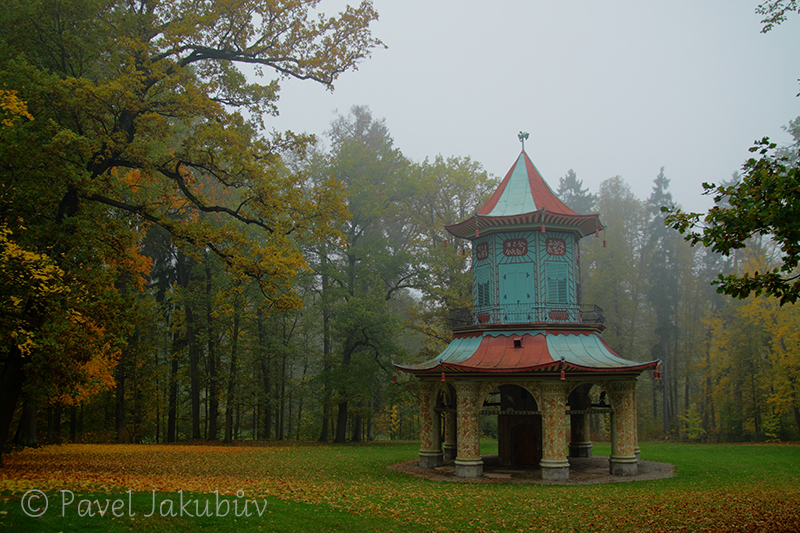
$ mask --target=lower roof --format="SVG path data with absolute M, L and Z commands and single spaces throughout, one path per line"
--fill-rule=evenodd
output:
M 624 359 L 611 350 L 597 331 L 542 330 L 492 331 L 458 336 L 436 357 L 423 363 L 408 365 L 394 365 L 400 370 L 416 374 L 451 371 L 456 372 L 501 373 L 518 373 L 534 371 L 579 370 L 594 372 L 622 372 L 639 371 L 655 367 L 659 361 L 637 362 Z

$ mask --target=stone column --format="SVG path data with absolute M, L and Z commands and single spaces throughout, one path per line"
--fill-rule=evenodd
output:
M 450 461 L 456 459 L 457 449 L 457 441 L 456 437 L 457 433 L 456 422 L 456 412 L 446 412 L 444 418 L 444 432 L 443 455 L 444 461 Z
M 592 444 L 590 436 L 590 415 L 585 413 L 577 414 L 570 413 L 570 428 L 569 457 L 589 458 L 592 457 Z M 569 402 L 576 404 L 571 406 L 571 410 L 582 411 L 591 408 L 591 401 L 587 394 L 582 394 L 577 399 L 578 393 L 574 392 Z
M 565 420 L 566 398 L 566 391 L 564 386 L 559 384 L 548 384 L 540 387 L 541 403 L 538 408 L 542 413 L 543 452 L 540 463 L 542 479 L 560 481 L 565 481 L 569 479 L 569 463 L 565 455 L 566 432 Z
M 623 382 L 609 382 L 607 388 L 613 410 L 612 416 L 611 455 L 609 459 L 609 467 L 611 475 L 635 475 L 638 471 L 638 463 L 635 451 L 636 446 L 635 425 L 635 391 L 636 381 L 625 381 Z
M 439 466 L 443 463 L 443 456 L 440 443 L 439 417 L 438 413 L 434 410 L 436 404 L 435 397 L 437 386 L 437 382 L 421 381 L 419 387 L 420 409 L 420 450 L 419 455 L 421 468 L 432 468 Z
M 569 444 L 569 457 L 573 457 L 588 458 L 592 457 L 592 443 L 590 437 L 590 419 L 588 414 L 570 414 L 570 422 L 571 438 Z
M 455 383 L 457 398 L 457 455 L 455 462 L 457 476 L 470 478 L 482 476 L 483 468 L 483 462 L 480 455 L 479 400 L 480 383 Z

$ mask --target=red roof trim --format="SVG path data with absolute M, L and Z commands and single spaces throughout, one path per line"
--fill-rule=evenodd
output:
M 510 369 L 476 368 L 444 363 L 430 369 L 419 370 L 407 369 L 394 365 L 399 369 L 416 375 L 429 374 L 434 374 L 446 371 L 455 373 L 482 374 L 501 374 L 535 372 L 560 372 L 562 365 L 565 371 L 577 371 L 589 373 L 596 373 L 605 374 L 609 373 L 618 374 L 625 374 L 631 372 L 640 372 L 657 366 L 658 361 L 651 362 L 629 367 L 619 368 L 599 368 L 584 367 L 565 362 L 560 362 L 550 363 L 540 365 Z
M 544 208 L 547 212 L 554 212 L 560 214 L 577 216 L 578 214 L 565 205 L 553 192 L 538 171 L 535 166 L 524 151 L 523 152 L 530 188 L 536 206 Z

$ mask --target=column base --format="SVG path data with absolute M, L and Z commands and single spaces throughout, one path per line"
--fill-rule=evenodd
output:
M 454 444 L 443 444 L 443 459 L 445 462 L 450 461 L 455 459 L 457 455 L 457 446 Z
M 481 477 L 483 473 L 483 460 L 470 461 L 466 461 L 455 459 L 455 472 L 456 476 L 466 478 L 474 478 Z
M 584 458 L 592 458 L 592 448 L 593 446 L 591 442 L 569 442 L 569 457 Z
M 636 457 L 612 457 L 609 458 L 609 470 L 611 475 L 630 476 L 638 474 L 638 461 Z
M 569 481 L 569 463 L 566 461 L 550 461 L 542 460 L 540 463 L 541 475 L 541 479 L 549 481 Z
M 437 467 L 443 465 L 443 456 L 442 452 L 422 452 L 422 450 L 419 454 L 420 460 L 420 467 L 428 469 Z

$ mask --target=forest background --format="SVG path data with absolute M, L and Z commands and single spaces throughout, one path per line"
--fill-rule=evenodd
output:
M 171 442 L 191 440 L 321 440 L 417 439 L 418 429 L 415 379 L 395 372 L 391 363 L 423 360 L 437 354 L 452 338 L 446 322 L 450 312 L 472 304 L 469 243 L 451 239 L 442 226 L 469 218 L 497 185 L 497 179 L 469 157 L 442 157 L 411 162 L 393 142 L 388 125 L 361 105 L 338 117 L 319 138 L 266 132 L 263 121 L 274 113 L 280 79 L 249 85 L 237 64 L 256 65 L 286 76 L 329 85 L 381 44 L 368 30 L 376 15 L 367 1 L 331 19 L 311 17 L 307 3 L 287 0 L 260 12 L 261 2 L 212 2 L 190 11 L 180 2 L 49 1 L 16 3 L 0 12 L 6 35 L 0 38 L 2 189 L 0 193 L 0 336 L 0 441 L 26 445 L 62 442 Z M 606 317 L 605 341 L 627 360 L 663 360 L 662 380 L 642 375 L 637 393 L 640 437 L 721 442 L 799 440 L 800 432 L 796 377 L 800 371 L 798 309 L 764 294 L 733 300 L 710 284 L 721 274 L 763 272 L 781 263 L 782 250 L 764 233 L 725 256 L 689 243 L 666 223 L 661 207 L 674 205 L 664 170 L 656 176 L 625 178 L 653 180 L 651 196 L 638 199 L 622 176 L 609 177 L 592 193 L 572 171 L 558 179 L 557 195 L 578 213 L 599 212 L 606 230 L 581 242 L 582 301 L 602 306 Z M 800 118 L 786 126 L 796 143 L 778 150 L 796 167 L 800 136 Z

